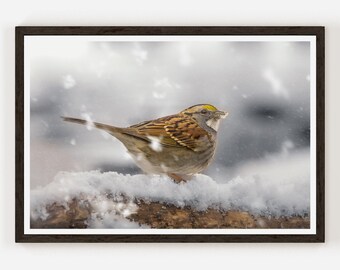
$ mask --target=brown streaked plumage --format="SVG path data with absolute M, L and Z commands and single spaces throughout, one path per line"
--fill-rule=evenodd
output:
M 66 121 L 86 125 L 90 125 L 107 132 L 122 142 L 130 153 L 137 165 L 146 173 L 160 174 L 165 173 L 177 182 L 188 180 L 191 175 L 201 172 L 209 165 L 212 160 L 216 147 L 216 138 L 219 122 L 227 113 L 217 110 L 217 108 L 208 104 L 200 104 L 189 107 L 177 114 L 143 122 L 126 128 L 121 128 L 95 122 L 90 122 L 81 119 L 68 117 L 61 117 Z

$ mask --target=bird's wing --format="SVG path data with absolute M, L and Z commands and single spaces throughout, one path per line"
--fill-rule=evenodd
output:
M 211 140 L 210 135 L 205 129 L 201 128 L 195 120 L 190 117 L 181 115 L 172 115 L 170 116 L 164 117 L 154 120 L 143 122 L 139 124 L 131 126 L 128 130 L 131 128 L 131 133 L 132 131 L 136 137 L 136 133 L 140 136 L 146 139 L 153 140 L 149 137 L 154 137 L 158 138 L 160 143 L 164 146 L 181 147 L 185 147 L 196 152 L 201 150 L 207 147 L 207 145 L 211 145 Z
M 133 125 L 126 129 L 126 133 L 133 133 L 134 136 L 138 136 L 145 139 L 150 141 L 150 142 L 155 139 L 158 139 L 160 144 L 164 146 L 179 147 L 180 147 L 180 144 L 176 143 L 178 142 L 172 138 L 166 130 L 165 128 L 166 122 L 175 116 L 166 116 L 168 117 L 163 117 L 155 120 L 147 121 L 134 125 Z
M 150 121 L 143 122 L 139 124 L 130 127 L 133 132 L 137 132 L 141 136 L 145 138 L 155 137 L 158 138 L 160 143 L 165 146 L 180 147 L 185 147 L 191 150 L 195 151 L 199 151 L 203 148 L 210 144 L 210 136 L 208 132 L 199 126 L 195 120 L 190 117 L 185 116 L 181 115 L 172 115 L 169 116 Z
M 210 138 L 210 134 L 206 130 L 199 126 L 195 120 L 190 117 L 186 117 L 182 116 L 178 117 L 174 116 L 166 122 L 165 129 L 169 136 L 179 144 L 188 148 L 194 151 L 199 151 L 211 144 Z

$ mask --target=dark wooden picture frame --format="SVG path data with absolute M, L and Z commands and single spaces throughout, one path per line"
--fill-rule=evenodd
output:
M 16 114 L 16 145 L 16 191 L 15 196 L 16 212 L 15 216 L 16 224 L 16 242 L 324 242 L 325 238 L 325 138 L 324 130 L 325 122 L 325 28 L 320 26 L 310 27 L 39 27 L 21 26 L 16 28 L 16 50 L 15 54 L 16 98 L 15 110 Z M 316 234 L 200 234 L 92 234 L 25 234 L 24 227 L 24 181 L 25 177 L 24 170 L 24 63 L 24 37 L 33 35 L 135 35 L 186 35 L 191 36 L 198 35 L 202 36 L 219 35 L 236 35 L 241 36 L 245 35 L 258 36 L 264 35 L 273 36 L 283 35 L 316 36 L 316 41 Z

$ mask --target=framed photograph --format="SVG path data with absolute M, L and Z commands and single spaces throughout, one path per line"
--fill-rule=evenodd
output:
M 16 27 L 16 242 L 324 242 L 324 143 L 324 27 Z

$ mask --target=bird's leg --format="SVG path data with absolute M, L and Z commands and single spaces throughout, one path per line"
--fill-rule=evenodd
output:
M 188 180 L 186 179 L 182 176 L 177 174 L 171 173 L 167 173 L 168 176 L 177 183 L 185 182 Z

